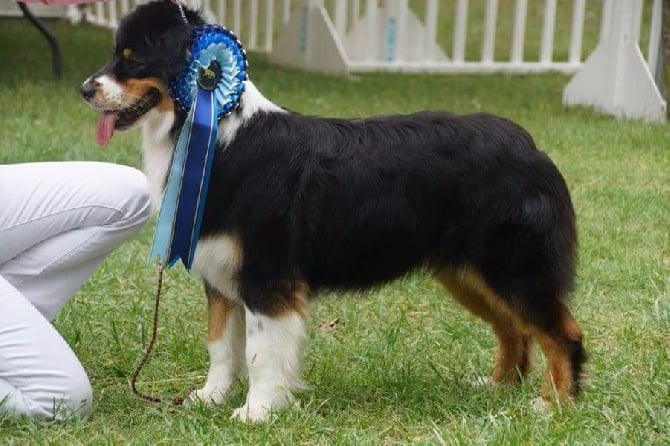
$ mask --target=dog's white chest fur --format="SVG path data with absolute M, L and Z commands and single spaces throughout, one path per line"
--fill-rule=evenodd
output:
M 207 282 L 231 300 L 240 300 L 237 276 L 242 260 L 242 251 L 238 240 L 231 234 L 220 232 L 220 233 L 200 239 L 195 254 L 193 265 L 193 271 L 204 278 Z M 158 210 L 161 204 L 164 186 L 171 163 L 174 146 L 174 141 L 170 133 L 175 119 L 174 112 L 162 112 L 153 110 L 147 114 L 142 126 L 142 139 L 144 170 L 150 182 L 154 210 Z M 238 129 L 257 112 L 262 111 L 284 112 L 281 108 L 274 104 L 263 96 L 250 81 L 246 81 L 244 94 L 240 106 L 240 111 L 221 121 L 218 131 L 217 143 L 223 145 L 233 140 Z
M 226 297 L 230 300 L 241 301 L 238 284 L 237 277 L 241 263 L 241 258 L 242 254 L 237 240 L 232 236 L 223 232 L 222 234 L 201 238 L 198 242 L 192 267 L 193 271 L 199 275 Z
M 235 238 L 224 233 L 218 235 L 205 238 L 199 240 L 192 267 L 193 271 L 202 277 L 215 288 L 231 300 L 239 300 L 239 295 L 236 277 L 241 260 L 241 252 Z M 169 133 L 174 121 L 174 114 L 170 112 L 152 112 L 156 115 L 151 117 L 142 126 L 143 140 L 144 170 L 149 180 L 152 194 L 152 203 L 155 211 L 159 211 L 163 195 L 163 190 L 172 159 L 173 147 L 173 140 Z
M 161 112 L 153 110 L 146 115 L 149 115 L 142 126 L 142 142 L 144 171 L 149 181 L 151 190 L 153 208 L 156 212 L 160 207 L 163 195 L 163 188 L 172 159 L 173 149 L 173 142 L 170 133 L 176 115 L 172 112 Z

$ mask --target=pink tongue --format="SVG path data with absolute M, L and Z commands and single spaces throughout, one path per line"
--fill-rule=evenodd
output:
M 98 122 L 96 133 L 96 142 L 101 146 L 105 146 L 113 136 L 116 119 L 116 113 L 109 111 L 103 111 Z

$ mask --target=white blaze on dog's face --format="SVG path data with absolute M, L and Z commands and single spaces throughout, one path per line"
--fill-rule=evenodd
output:
M 142 124 L 157 112 L 174 113 L 175 106 L 169 94 L 168 83 L 181 69 L 186 59 L 186 52 L 191 40 L 190 36 L 193 24 L 185 23 L 179 13 L 171 2 L 163 4 L 155 4 L 148 10 L 140 7 L 132 14 L 125 17 L 121 22 L 117 31 L 114 52 L 110 61 L 101 69 L 86 80 L 81 87 L 81 94 L 91 106 L 101 111 L 96 134 L 96 141 L 101 145 L 107 145 L 115 130 L 123 130 Z M 156 16 L 156 9 L 164 9 L 160 15 Z

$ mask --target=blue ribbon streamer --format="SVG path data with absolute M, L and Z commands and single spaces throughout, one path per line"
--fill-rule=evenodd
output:
M 188 115 L 180 132 L 175 149 L 167 181 L 149 256 L 149 263 L 157 258 L 165 267 L 171 267 L 180 259 L 188 270 L 192 265 L 202 223 L 215 148 L 219 118 L 227 116 L 238 106 L 244 89 L 244 82 L 247 78 L 247 64 L 245 52 L 233 33 L 219 25 L 204 25 L 193 28 L 193 42 L 183 70 L 174 78 L 170 80 L 170 93 L 178 107 Z M 214 71 L 215 79 L 210 76 Z
M 179 136 L 168 178 L 149 257 L 149 262 L 156 258 L 168 267 L 173 266 L 180 258 L 187 269 L 191 267 L 202 223 L 218 128 L 217 119 L 219 112 L 214 91 L 206 91 L 198 87 L 198 91 Z

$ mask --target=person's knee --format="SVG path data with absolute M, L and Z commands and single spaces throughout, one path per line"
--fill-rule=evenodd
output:
M 54 394 L 49 401 L 42 402 L 44 412 L 47 413 L 49 418 L 60 420 L 75 418 L 82 419 L 87 417 L 90 413 L 92 409 L 93 399 L 93 391 L 87 375 L 82 368 L 81 371 L 70 376 L 67 383 L 65 384 L 63 392 Z
M 124 208 L 123 227 L 136 227 L 138 231 L 148 220 L 152 213 L 152 207 L 150 190 L 148 180 L 144 174 L 137 169 L 126 166 L 120 166 L 121 172 L 115 186 L 117 193 L 122 194 L 125 201 Z
M 75 418 L 82 419 L 87 417 L 91 412 L 93 401 L 93 392 L 88 377 L 83 369 L 77 372 L 69 371 L 67 381 L 48 385 L 43 388 L 30 391 L 19 392 L 14 395 L 8 407 L 0 411 L 15 416 L 25 416 L 38 420 L 47 419 L 63 420 Z
M 68 391 L 63 400 L 65 406 L 62 415 L 68 417 L 85 418 L 90 414 L 93 402 L 93 391 L 90 382 L 86 374 L 82 369 L 82 373 L 72 379 L 70 383 Z M 56 412 L 56 419 L 60 416 L 59 412 Z

